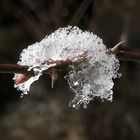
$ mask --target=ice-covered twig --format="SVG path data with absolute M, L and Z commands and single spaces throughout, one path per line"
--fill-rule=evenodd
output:
M 116 55 L 125 54 L 130 54 L 125 52 L 121 46 L 123 42 L 118 43 L 114 48 L 108 49 L 103 43 L 102 39 L 96 35 L 90 32 L 81 30 L 77 27 L 68 26 L 68 27 L 58 29 L 50 35 L 46 37 L 41 41 L 29 46 L 23 50 L 20 56 L 20 60 L 18 61 L 18 65 L 13 67 L 9 67 L 11 73 L 15 72 L 14 80 L 16 81 L 14 86 L 24 94 L 28 93 L 30 89 L 30 85 L 34 82 L 39 79 L 42 74 L 49 74 L 52 80 L 51 85 L 53 89 L 54 84 L 58 77 L 58 71 L 63 70 L 69 67 L 69 71 L 65 77 L 67 80 L 70 88 L 75 94 L 74 98 L 70 104 L 77 109 L 82 103 L 85 109 L 88 103 L 95 97 L 99 97 L 103 100 L 105 99 L 112 102 L 113 94 L 112 88 L 114 84 L 113 79 L 114 79 L 120 76 L 118 70 L 120 65 Z M 21 73 L 19 70 L 19 66 L 21 66 Z
M 58 77 L 57 72 L 58 69 L 64 70 L 67 66 L 84 61 L 86 60 L 86 55 L 83 55 L 78 58 L 80 59 L 74 62 L 71 62 L 73 61 L 66 59 L 68 60 L 60 60 L 50 61 L 46 60 L 46 61 L 42 63 L 45 63 L 49 65 L 51 64 L 55 64 L 55 66 L 50 67 L 48 70 L 44 71 L 44 74 L 49 74 L 51 77 L 52 81 L 51 85 L 53 89 L 54 85 L 54 84 Z M 25 65 L 9 64 L 0 64 L 0 73 L 12 73 L 10 74 L 19 73 L 25 75 L 27 78 L 26 79 L 30 78 L 32 76 L 34 76 L 34 71 L 32 70 L 28 71 L 29 67 Z M 117 55 L 122 58 L 123 56 L 123 60 L 125 60 L 126 61 L 131 59 L 132 60 L 140 61 L 140 52 L 130 51 L 125 51 L 122 46 L 122 44 L 125 42 L 123 41 L 120 42 L 112 48 L 109 48 L 109 52 L 110 52 Z M 22 80 L 21 82 L 23 82 Z

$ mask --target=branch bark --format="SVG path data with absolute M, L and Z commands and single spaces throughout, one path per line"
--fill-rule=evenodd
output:
M 109 51 L 112 53 L 117 55 L 120 60 L 125 61 L 135 61 L 135 62 L 139 61 L 140 63 L 140 51 L 131 51 L 125 50 L 125 47 L 124 49 L 122 44 L 125 42 L 123 41 L 120 42 L 112 48 L 109 48 Z
M 122 41 L 112 48 L 109 48 L 109 52 L 117 55 L 120 60 L 131 61 L 140 61 L 140 50 L 139 52 L 131 51 L 125 51 L 122 47 L 122 43 L 123 45 L 124 41 Z M 29 67 L 25 65 L 9 64 L 0 64 L 0 73 L 18 73 L 23 74 L 29 77 L 34 75 L 34 71 L 32 70 L 28 71 Z M 47 61 L 47 60 L 41 64 L 44 64 L 45 63 L 49 65 L 50 64 L 55 64 L 55 66 L 51 67 L 43 73 L 48 74 L 50 74 L 50 70 L 59 69 L 64 69 L 68 66 L 76 63 L 80 63 L 87 59 L 85 54 L 87 53 L 82 53 L 84 54 L 80 56 L 80 59 L 76 60 L 78 61 L 72 62 L 72 61 L 68 59 L 64 60 Z

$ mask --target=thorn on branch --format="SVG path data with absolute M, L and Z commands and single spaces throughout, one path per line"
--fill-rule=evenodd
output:
M 123 43 L 124 45 L 125 41 L 122 41 L 120 42 L 112 48 L 109 48 L 109 52 L 110 52 L 117 55 L 119 58 L 120 56 L 120 60 L 122 57 L 122 60 L 129 61 L 129 60 L 132 61 L 140 61 L 140 51 L 128 51 L 124 49 L 126 48 L 123 48 Z
M 22 83 L 28 80 L 29 78 L 23 74 L 19 74 L 15 82 L 16 84 L 17 85 Z
M 57 69 L 51 69 L 47 71 L 46 74 L 49 74 L 51 77 L 51 87 L 54 88 L 54 85 L 58 78 L 58 74 Z

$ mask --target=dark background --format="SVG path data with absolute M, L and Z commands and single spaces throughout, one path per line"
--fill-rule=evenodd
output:
M 63 79 L 64 73 L 62 73 L 53 90 L 51 88 L 50 81 L 50 77 L 42 76 L 39 81 L 36 82 L 32 85 L 30 94 L 21 99 L 20 96 L 20 92 L 13 88 L 14 83 L 12 79 L 14 75 L 6 74 L 0 74 L 0 140 L 130 140 L 140 140 L 140 64 L 136 62 L 131 62 L 121 61 L 120 71 L 123 76 L 119 79 L 115 80 L 114 93 L 114 100 L 112 103 L 108 102 L 102 102 L 98 99 L 90 103 L 87 110 L 81 108 L 77 110 L 68 107 L 69 101 L 73 98 L 74 94 L 70 92 L 67 82 Z M 121 40 L 126 40 L 126 43 L 125 47 L 130 50 L 140 51 L 140 0 L 0 0 L 0 63 L 9 63 L 13 64 L 17 63 L 21 51 L 26 47 L 42 39 L 46 36 L 60 27 L 64 27 L 68 25 L 75 25 L 84 30 L 92 31 L 102 38 L 107 47 L 112 47 Z

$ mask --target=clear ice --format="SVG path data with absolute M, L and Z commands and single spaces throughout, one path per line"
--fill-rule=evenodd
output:
M 43 71 L 49 68 L 55 64 L 50 65 L 43 63 L 47 60 L 64 60 L 69 59 L 75 62 L 81 54 L 82 55 L 85 51 L 87 54 L 87 60 L 79 64 L 80 65 L 75 64 L 71 65 L 69 73 L 65 77 L 68 82 L 71 91 L 75 93 L 74 99 L 70 103 L 70 107 L 79 108 L 81 104 L 85 108 L 87 108 L 87 104 L 95 98 L 93 97 L 98 97 L 102 100 L 112 101 L 113 93 L 112 89 L 114 84 L 112 80 L 118 77 L 119 62 L 115 55 L 109 53 L 101 38 L 91 32 L 81 30 L 77 27 L 68 26 L 64 28 L 60 28 L 54 32 L 50 35 L 45 37 L 43 40 L 32 45 L 22 51 L 18 64 L 23 65 L 29 65 L 29 70 L 32 69 L 35 71 L 36 75 L 32 77 L 23 83 L 19 84 L 14 86 L 19 90 L 23 92 L 23 94 L 27 94 L 30 89 L 30 85 L 35 81 L 38 80 Z M 15 73 L 14 80 L 16 80 L 19 75 Z

